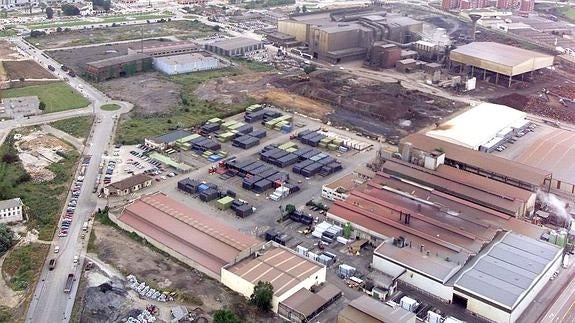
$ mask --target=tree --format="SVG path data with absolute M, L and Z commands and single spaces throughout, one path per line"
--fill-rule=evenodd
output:
M 241 323 L 241 321 L 234 313 L 229 310 L 225 309 L 216 310 L 213 316 L 213 322 L 216 323 Z
M 273 288 L 272 283 L 268 282 L 259 281 L 255 287 L 253 293 L 250 298 L 250 302 L 256 306 L 262 311 L 268 311 L 272 309 Z
M 308 10 L 306 5 L 304 4 L 301 9 L 303 13 L 306 13 Z
M 51 7 L 47 7 L 45 10 L 45 12 L 48 20 L 49 19 L 53 19 L 54 11 Z
M 39 106 L 39 110 L 44 111 L 46 108 L 46 104 L 42 101 L 40 101 Z
M 10 228 L 8 227 L 4 224 L 0 224 L 0 253 L 4 253 L 5 252 L 11 247 L 13 243 L 14 235 Z
M 24 77 L 20 77 L 19 80 L 20 87 L 23 87 L 25 79 Z
M 301 11 L 301 9 L 298 5 L 295 9 L 296 13 L 298 13 L 298 15 Z
M 343 236 L 347 239 L 349 239 L 350 238 L 353 231 L 352 223 L 348 222 L 343 226 Z
M 316 71 L 317 67 L 315 65 L 311 64 L 304 67 L 304 72 L 307 74 L 309 74 L 315 71 Z
M 56 28 L 56 32 L 60 33 L 61 31 L 62 33 L 62 26 L 61 28 L 60 26 Z
M 2 156 L 2 162 L 6 163 L 7 164 L 11 164 L 16 162 L 19 161 L 19 157 L 15 154 L 11 152 L 8 152 Z
M 66 16 L 73 16 L 80 15 L 80 11 L 76 6 L 69 4 L 63 4 L 61 7 L 62 13 Z
M 294 213 L 296 211 L 296 207 L 292 204 L 287 204 L 285 208 L 285 210 L 288 215 Z

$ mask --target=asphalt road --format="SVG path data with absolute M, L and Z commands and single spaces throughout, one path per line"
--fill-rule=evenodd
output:
M 81 235 L 83 223 L 88 220 L 97 207 L 98 200 L 92 192 L 99 170 L 99 165 L 103 154 L 111 143 L 116 122 L 121 114 L 131 110 L 132 104 L 113 101 L 86 82 L 78 78 L 72 78 L 59 69 L 60 64 L 48 57 L 42 56 L 43 52 L 20 38 L 12 38 L 11 41 L 23 52 L 29 55 L 46 69 L 49 64 L 57 68 L 52 74 L 64 80 L 72 87 L 90 100 L 91 104 L 87 108 L 54 113 L 17 120 L 11 120 L 0 123 L 0 140 L 4 140 L 6 134 L 11 130 L 18 127 L 40 124 L 82 115 L 95 114 L 97 120 L 92 129 L 91 135 L 86 142 L 82 154 L 92 156 L 86 172 L 75 214 L 67 237 L 55 237 L 52 244 L 60 246 L 60 252 L 55 255 L 51 249 L 40 275 L 26 318 L 26 322 L 68 322 L 71 314 L 78 285 L 76 280 L 72 293 L 66 294 L 63 291 L 68 274 L 73 273 L 77 279 L 81 274 L 87 242 L 81 239 Z M 100 110 L 100 106 L 109 103 L 118 103 L 122 108 L 116 111 L 109 112 Z M 53 258 L 57 258 L 56 268 L 52 271 L 48 271 L 48 261 Z M 73 264 L 73 258 L 77 255 L 81 256 L 79 263 Z

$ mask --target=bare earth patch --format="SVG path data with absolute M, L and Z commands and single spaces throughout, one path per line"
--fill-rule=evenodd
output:
M 35 131 L 23 136 L 14 143 L 18 151 L 18 155 L 26 172 L 30 175 L 35 182 L 44 182 L 52 180 L 56 175 L 46 167 L 63 159 L 57 152 L 66 153 L 72 149 L 69 145 L 57 138 L 40 131 Z

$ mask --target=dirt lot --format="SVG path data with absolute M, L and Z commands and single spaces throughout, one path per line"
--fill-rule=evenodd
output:
M 5 59 L 16 59 L 20 57 L 20 55 L 12 44 L 8 41 L 4 40 L 0 40 L 0 58 Z
M 72 49 L 53 50 L 46 53 L 59 62 L 70 67 L 74 70 L 79 72 L 83 70 L 85 64 L 93 61 L 125 55 L 128 53 L 128 48 L 138 48 L 141 46 L 141 42 L 131 42 L 127 43 L 97 46 L 76 48 Z M 146 40 L 144 43 L 145 46 L 152 46 L 163 42 L 159 40 Z
M 144 37 L 148 38 L 169 36 L 174 35 L 181 39 L 203 37 L 216 34 L 211 27 L 191 21 L 170 21 L 172 22 L 144 24 L 136 26 L 123 26 L 91 29 L 89 25 L 84 29 L 50 34 L 42 37 L 32 38 L 27 38 L 31 43 L 42 49 L 54 49 L 64 47 L 76 46 L 139 39 L 143 31 Z
M 44 182 L 52 180 L 55 176 L 54 172 L 48 169 L 48 166 L 63 159 L 57 152 L 65 153 L 71 149 L 71 147 L 59 139 L 49 135 L 41 131 L 35 131 L 21 137 L 23 138 L 16 141 L 15 146 L 19 153 L 18 155 L 26 172 L 30 175 L 35 182 Z
M 14 80 L 19 80 L 20 78 L 29 79 L 55 79 L 57 78 L 33 60 L 26 60 L 24 61 L 4 61 L 3 64 L 9 79 Z
M 143 281 L 155 288 L 164 291 L 176 292 L 175 302 L 163 303 L 171 306 L 181 304 L 192 310 L 198 307 L 210 317 L 213 311 L 222 308 L 230 308 L 242 317 L 250 317 L 250 322 L 275 322 L 274 318 L 258 316 L 252 307 L 248 305 L 243 297 L 236 293 L 231 291 L 216 281 L 206 277 L 196 271 L 178 263 L 130 238 L 127 234 L 108 226 L 96 223 L 91 234 L 96 234 L 91 244 L 99 260 L 107 264 L 111 264 L 123 275 L 131 274 L 137 277 L 138 281 Z M 120 306 L 125 313 L 111 313 L 107 303 L 103 303 L 101 311 L 94 308 L 94 304 L 90 304 L 90 294 L 86 294 L 84 305 L 90 306 L 90 311 L 82 311 L 81 322 L 96 322 L 105 321 L 110 317 L 121 317 L 129 313 L 129 306 Z
M 152 72 L 148 73 L 143 73 L 132 77 L 115 79 L 100 83 L 100 88 L 108 95 L 114 99 L 123 100 L 127 99 L 137 107 L 137 112 L 149 114 L 166 112 L 180 103 L 180 93 L 181 89 L 179 85 L 169 80 L 158 72 Z
M 493 99 L 492 102 L 509 106 L 525 112 L 537 115 L 571 123 L 575 123 L 575 103 L 568 100 L 575 100 L 575 85 L 564 84 L 549 88 L 550 93 L 546 96 L 542 95 L 541 96 L 537 95 L 527 96 L 519 94 L 511 94 Z M 560 103 L 559 98 L 564 98 L 564 105 Z

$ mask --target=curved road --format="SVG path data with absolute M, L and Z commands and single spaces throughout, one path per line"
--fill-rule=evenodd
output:
M 122 113 L 126 113 L 132 108 L 132 104 L 126 102 L 114 101 L 88 83 L 79 78 L 72 78 L 57 68 L 53 73 L 59 78 L 66 80 L 68 84 L 90 100 L 91 104 L 85 108 L 31 117 L 24 119 L 0 122 L 0 143 L 4 141 L 7 134 L 13 129 L 24 126 L 36 125 L 83 115 L 94 114 L 96 119 L 89 137 L 86 141 L 82 154 L 92 156 L 84 176 L 84 180 L 76 208 L 76 212 L 67 237 L 55 237 L 52 244 L 60 246 L 60 252 L 55 255 L 51 249 L 43 267 L 26 316 L 26 322 L 43 323 L 68 322 L 71 314 L 78 285 L 76 280 L 71 293 L 65 294 L 63 290 L 68 274 L 73 273 L 77 279 L 81 275 L 87 244 L 81 237 L 83 223 L 88 220 L 98 206 L 98 201 L 92 190 L 96 181 L 102 156 L 111 143 L 116 123 Z M 21 51 L 30 56 L 46 69 L 48 65 L 57 67 L 61 65 L 47 56 L 42 56 L 43 52 L 20 38 L 15 37 L 10 39 Z M 104 111 L 98 108 L 107 103 L 118 103 L 122 108 L 116 111 Z M 57 258 L 56 268 L 52 271 L 48 271 L 48 261 L 52 258 Z M 78 264 L 73 264 L 73 258 L 77 255 L 81 256 Z

